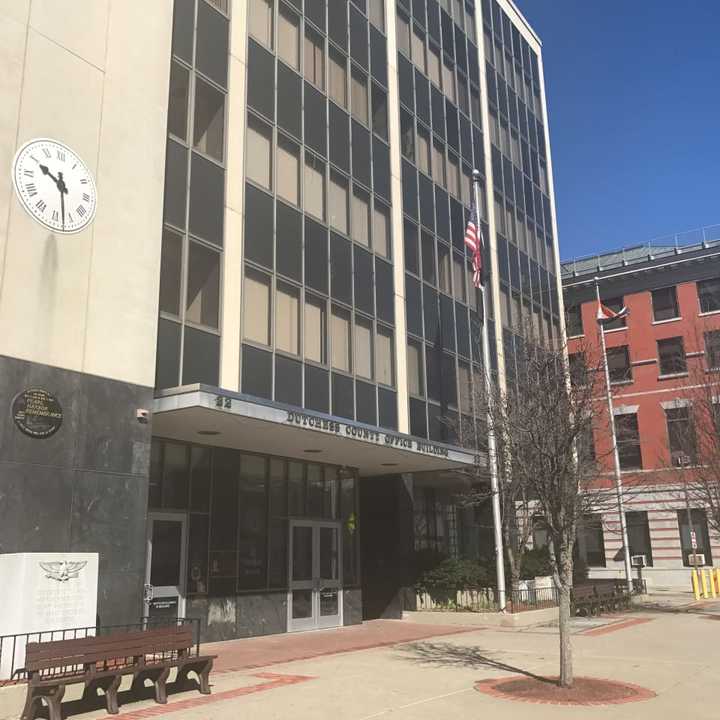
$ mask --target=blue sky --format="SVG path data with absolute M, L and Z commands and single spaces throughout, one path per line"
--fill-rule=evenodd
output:
M 653 238 L 720 222 L 720 48 L 717 41 L 720 28 L 720 2 L 712 0 L 514 0 L 542 40 L 548 103 L 561 254 L 563 259 L 645 242 Z

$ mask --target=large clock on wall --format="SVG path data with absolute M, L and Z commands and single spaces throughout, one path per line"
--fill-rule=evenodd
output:
M 45 138 L 28 141 L 17 151 L 13 166 L 13 181 L 16 194 L 22 206 L 36 221 L 55 232 L 69 234 L 79 232 L 90 224 L 95 216 L 97 197 L 94 179 L 88 167 L 74 151 L 59 141 Z

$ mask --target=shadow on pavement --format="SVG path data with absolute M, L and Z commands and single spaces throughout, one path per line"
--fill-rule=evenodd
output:
M 518 674 L 551 684 L 557 684 L 557 680 L 539 676 L 521 668 L 512 666 L 483 654 L 478 647 L 460 646 L 444 642 L 419 642 L 404 645 L 397 648 L 404 658 L 419 664 L 450 667 L 479 668 L 483 667 Z

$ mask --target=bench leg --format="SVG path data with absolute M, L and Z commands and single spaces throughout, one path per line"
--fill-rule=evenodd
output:
M 166 682 L 170 672 L 170 668 L 166 667 L 154 678 L 155 690 L 155 698 L 157 703 L 162 704 L 167 704 L 167 697 Z
M 35 703 L 41 698 L 35 694 L 35 688 L 29 685 L 28 686 L 25 704 L 21 716 L 21 720 L 34 720 L 35 713 L 34 709 Z
M 212 669 L 213 665 L 213 660 L 209 659 L 205 664 L 201 671 L 198 674 L 200 682 L 200 693 L 208 695 L 211 694 L 209 679 L 209 674 Z
M 118 691 L 122 678 L 121 674 L 114 677 L 105 690 L 107 710 L 108 714 L 118 714 L 119 710 L 118 701 Z
M 50 720 L 62 720 L 61 704 L 65 691 L 65 685 L 58 685 L 54 691 L 54 692 L 44 696 L 48 704 Z

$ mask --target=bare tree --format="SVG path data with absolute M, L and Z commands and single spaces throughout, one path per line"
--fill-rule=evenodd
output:
M 607 428 L 607 418 L 602 406 L 602 360 L 585 352 L 583 363 L 575 363 L 571 380 L 565 348 L 548 346 L 528 332 L 524 338 L 516 336 L 515 373 L 505 390 L 495 389 L 491 415 L 500 444 L 499 456 L 507 483 L 512 482 L 514 497 L 523 497 L 537 508 L 544 519 L 551 544 L 556 583 L 559 593 L 560 686 L 571 687 L 573 683 L 573 666 L 570 630 L 571 596 L 573 581 L 573 553 L 577 529 L 584 516 L 614 507 L 615 498 L 611 488 L 601 481 L 599 459 L 591 452 L 593 428 Z

